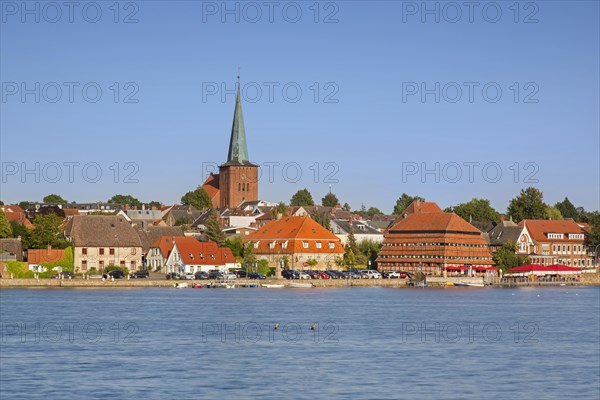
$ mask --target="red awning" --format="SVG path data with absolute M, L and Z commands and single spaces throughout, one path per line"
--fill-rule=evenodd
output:
M 548 266 L 544 266 L 536 264 L 529 264 L 526 265 L 515 267 L 508 270 L 507 273 L 511 274 L 516 273 L 523 273 L 546 274 L 550 275 L 561 274 L 572 274 L 581 272 L 581 268 L 571 267 L 567 266 L 558 264 Z
M 455 271 L 468 270 L 469 268 L 470 267 L 462 266 L 447 266 L 446 269 L 448 271 Z
M 500 269 L 496 267 L 482 266 L 477 266 L 472 268 L 476 271 L 497 271 Z

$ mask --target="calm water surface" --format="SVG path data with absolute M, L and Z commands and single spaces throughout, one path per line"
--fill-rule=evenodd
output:
M 542 399 L 600 399 L 600 289 L 596 287 L 559 287 L 511 289 L 450 288 L 437 290 L 374 288 L 315 289 L 202 289 L 198 290 L 150 289 L 112 290 L 95 289 L 29 290 L 0 290 L 0 399 L 217 399 L 268 398 L 429 399 L 433 398 Z

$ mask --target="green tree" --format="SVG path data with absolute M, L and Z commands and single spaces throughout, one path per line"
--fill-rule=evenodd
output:
M 563 218 L 571 218 L 579 222 L 581 219 L 581 214 L 579 210 L 573 205 L 566 196 L 562 202 L 557 202 L 554 207 L 560 212 Z
M 519 222 L 524 219 L 544 219 L 547 206 L 543 200 L 543 193 L 539 190 L 533 187 L 528 187 L 527 189 L 523 189 L 518 196 L 511 200 L 507 211 L 509 216 L 511 216 L 515 222 Z
M 188 205 L 196 208 L 197 209 L 212 208 L 213 206 L 211 199 L 207 192 L 203 188 L 199 187 L 196 190 L 188 192 L 180 198 L 183 205 Z
M 236 235 L 226 239 L 224 243 L 224 247 L 227 247 L 231 249 L 233 254 L 237 261 L 243 258 L 244 252 L 244 246 L 242 242 L 242 238 L 240 235 Z
M 395 215 L 399 215 L 415 200 L 425 201 L 425 198 L 418 196 L 411 196 L 405 193 L 404 192 L 398 200 L 397 200 L 393 210 L 393 214 Z
M 591 231 L 587 239 L 588 245 L 594 248 L 600 244 L 600 212 L 596 211 L 587 214 L 590 226 Z
M 15 238 L 21 237 L 22 245 L 24 251 L 30 247 L 30 231 L 23 225 L 15 221 L 11 221 L 10 224 L 12 232 L 12 237 Z
M 490 205 L 490 201 L 487 199 L 482 199 L 474 198 L 466 203 L 461 203 L 456 206 L 447 208 L 445 212 L 453 212 L 462 218 L 468 221 L 472 220 L 477 221 L 498 221 L 501 215 Z
M 10 224 L 7 219 L 3 210 L 0 210 L 0 238 L 8 238 L 12 237 L 13 232 Z
M 314 259 L 309 259 L 308 258 L 307 263 L 311 268 L 313 268 L 318 264 L 318 260 Z
M 378 254 L 382 247 L 382 243 L 367 239 L 362 239 L 358 244 L 358 249 L 367 261 L 370 260 L 371 262 L 371 267 L 375 266 L 375 261 L 378 255 Z
M 216 210 L 213 210 L 210 216 L 206 226 L 206 230 L 204 233 L 204 240 L 209 241 L 216 242 L 219 246 L 223 246 L 225 242 L 225 235 L 221 228 Z
M 57 204 L 67 204 L 68 202 L 59 195 L 55 194 L 51 194 L 44 197 L 43 200 L 44 203 Z
M 0 206 L 1 206 L 5 205 L 3 201 L 0 200 Z
M 290 205 L 293 206 L 310 206 L 314 205 L 314 201 L 310 192 L 305 188 L 305 189 L 298 190 L 292 197 L 290 201 Z
M 545 218 L 551 220 L 561 220 L 564 218 L 563 217 L 560 211 L 557 207 L 553 206 L 547 206 L 545 212 Z
M 493 254 L 493 260 L 497 267 L 501 268 L 505 272 L 509 269 L 518 266 L 528 264 L 530 263 L 529 257 L 516 254 L 517 246 L 514 242 L 509 241 L 505 244 Z
M 153 208 L 160 209 L 160 208 L 163 204 L 159 201 L 152 201 L 148 203 L 149 208 L 151 209 Z
M 351 206 L 346 202 L 345 204 L 344 202 L 343 208 L 344 210 L 349 212 L 350 210 L 351 212 Z
M 322 199 L 322 205 L 326 207 L 334 207 L 339 204 L 339 201 L 336 195 L 330 192 L 331 193 L 326 194 Z
M 108 200 L 108 204 L 109 203 L 124 205 L 128 205 L 132 207 L 142 208 L 142 204 L 139 199 L 136 198 L 130 195 L 125 195 L 117 194 L 112 197 L 112 198 Z
M 63 222 L 63 219 L 52 213 L 50 213 L 45 215 L 41 214 L 36 215 L 33 221 L 35 228 L 31 231 L 30 238 L 30 248 L 39 249 L 45 248 L 49 245 L 55 248 L 67 248 L 68 242 L 63 238 L 61 226 Z
M 287 216 L 288 208 L 284 202 L 280 202 L 277 206 L 272 209 L 272 215 L 273 217 L 277 217 L 278 214 L 281 214 L 282 217 Z
M 26 210 L 33 203 L 28 201 L 21 201 L 18 205 L 24 210 Z

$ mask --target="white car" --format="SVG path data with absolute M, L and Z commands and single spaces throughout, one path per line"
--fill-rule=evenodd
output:
M 304 272 L 298 272 L 299 278 L 300 279 L 311 279 L 311 276 L 308 274 Z
M 374 270 L 367 270 L 363 273 L 370 279 L 381 279 L 382 277 L 382 275 L 378 272 Z
M 228 280 L 233 280 L 237 279 L 237 276 L 233 273 L 229 272 L 225 272 L 221 275 L 223 275 L 223 279 Z
M 400 277 L 400 273 L 397 271 L 390 271 L 386 273 L 388 279 L 399 279 Z
M 195 275 L 191 273 L 186 273 L 188 274 L 182 275 L 182 279 L 187 280 L 193 280 L 195 279 Z

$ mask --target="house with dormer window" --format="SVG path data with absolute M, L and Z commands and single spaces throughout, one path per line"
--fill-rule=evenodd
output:
M 561 264 L 574 267 L 585 268 L 593 268 L 593 258 L 586 244 L 588 233 L 578 224 L 572 220 L 523 220 L 518 224 L 522 229 L 517 242 L 517 254 L 529 256 L 532 264 L 548 265 Z

